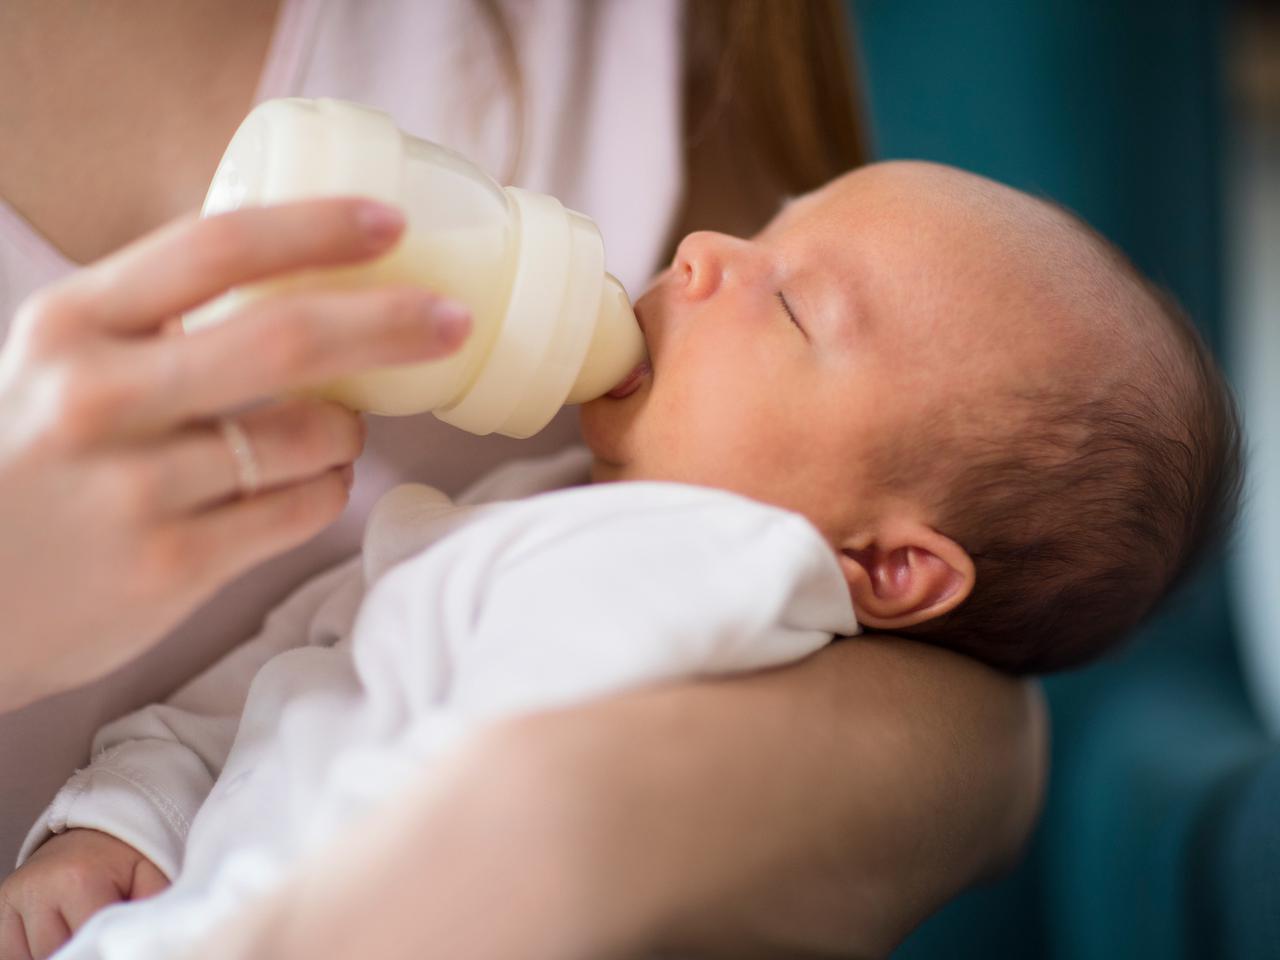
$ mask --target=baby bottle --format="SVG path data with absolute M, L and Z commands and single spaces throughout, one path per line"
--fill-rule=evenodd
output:
M 305 392 L 359 410 L 396 416 L 431 411 L 441 420 L 476 434 L 498 433 L 523 439 L 542 429 L 564 403 L 586 402 L 614 388 L 645 356 L 644 341 L 622 285 L 604 270 L 602 237 L 593 222 L 547 195 L 501 186 L 463 157 L 438 145 L 402 133 L 384 112 L 339 100 L 289 98 L 263 102 L 250 113 L 234 135 L 216 171 L 202 211 L 207 216 L 237 208 L 331 195 L 364 195 L 397 206 L 406 215 L 406 231 L 393 251 L 367 264 L 313 270 L 233 290 L 184 317 L 187 331 L 221 320 L 249 300 L 281 291 L 395 283 L 417 284 L 460 301 L 472 311 L 472 333 L 459 351 L 443 359 L 399 365 L 346 376 Z

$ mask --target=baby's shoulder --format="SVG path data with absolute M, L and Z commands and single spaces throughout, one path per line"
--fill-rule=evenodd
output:
M 405 484 L 385 494 L 372 511 L 364 542 L 366 582 L 378 580 L 389 568 L 415 556 L 423 563 L 454 563 L 464 556 L 495 571 L 536 561 L 562 563 L 581 555 L 601 564 L 671 563 L 683 556 L 766 555 L 773 564 L 795 562 L 830 550 L 818 531 L 803 516 L 722 489 L 670 482 L 629 481 L 586 485 L 548 491 L 515 499 L 456 505 L 440 492 L 421 484 Z
M 544 493 L 510 504 L 522 512 L 521 524 L 540 528 L 555 538 L 602 542 L 663 540 L 681 542 L 697 539 L 740 549 L 757 549 L 783 539 L 811 548 L 826 549 L 825 541 L 808 520 L 801 515 L 723 489 L 672 482 L 628 481 L 598 484 Z

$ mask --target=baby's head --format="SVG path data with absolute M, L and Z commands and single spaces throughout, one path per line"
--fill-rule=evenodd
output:
M 1104 240 L 1061 209 L 985 179 L 934 164 L 898 162 L 865 167 L 791 203 L 753 240 L 697 232 L 684 239 L 671 266 L 637 304 L 653 367 L 632 392 L 584 405 L 582 430 L 595 456 L 594 480 L 669 480 L 724 488 L 801 513 L 824 535 L 839 558 L 862 626 L 930 639 L 1014 672 L 1042 672 L 1082 663 L 1112 644 L 1155 604 L 1232 515 L 1239 484 L 1239 438 L 1232 400 L 1219 372 L 1187 321 Z

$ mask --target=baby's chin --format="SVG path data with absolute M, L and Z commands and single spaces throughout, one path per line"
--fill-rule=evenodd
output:
M 579 409 L 580 430 L 584 441 L 594 456 L 593 481 L 637 479 L 638 461 L 646 458 L 640 456 L 641 426 L 655 415 L 650 409 L 654 386 L 653 374 L 647 370 L 634 388 L 621 397 L 606 395 L 581 405 Z
M 594 456 L 591 472 L 593 482 L 606 482 L 623 478 L 625 471 L 627 438 L 633 415 L 626 408 L 626 401 L 605 396 L 582 405 L 578 411 L 582 438 Z
M 596 457 L 592 461 L 589 472 L 591 484 L 600 484 L 620 481 L 626 479 L 625 469 L 619 465 L 603 461 Z

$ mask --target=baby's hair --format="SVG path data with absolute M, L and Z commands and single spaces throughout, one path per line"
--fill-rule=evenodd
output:
M 1171 296 L 1141 275 L 1122 253 L 1068 211 L 1109 267 L 1128 309 L 1122 318 L 1146 330 L 1129 381 L 1100 390 L 1059 389 L 1009 398 L 1007 419 L 975 431 L 960 424 L 930 431 L 930 458 L 949 466 L 938 499 L 936 527 L 966 549 L 976 565 L 973 594 L 949 614 L 901 632 L 963 652 L 1014 674 L 1049 672 L 1082 664 L 1117 644 L 1228 533 L 1237 512 L 1242 480 L 1242 440 L 1236 405 L 1222 372 L 1189 319 Z

